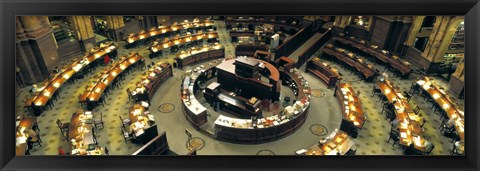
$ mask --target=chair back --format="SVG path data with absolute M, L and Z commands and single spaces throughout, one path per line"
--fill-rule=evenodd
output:
M 119 118 L 121 121 L 122 126 L 124 127 L 124 123 L 122 117 L 120 115 Z
M 60 119 L 56 119 L 58 120 L 56 122 L 59 127 L 61 127 L 63 124 Z
M 399 141 L 400 140 L 399 136 L 397 132 L 393 131 L 393 127 L 390 133 L 390 138 L 394 140 L 395 141 Z

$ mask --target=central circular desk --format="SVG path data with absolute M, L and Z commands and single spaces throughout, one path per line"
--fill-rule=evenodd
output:
M 311 98 L 308 83 L 299 72 L 293 69 L 292 70 L 279 72 L 274 65 L 267 62 L 256 59 L 254 59 L 263 64 L 259 71 L 264 75 L 269 75 L 269 79 L 277 80 L 281 80 L 283 85 L 287 86 L 292 90 L 295 95 L 294 102 L 278 112 L 270 116 L 253 119 L 244 119 L 229 117 L 221 114 L 213 123 L 214 130 L 213 135 L 216 139 L 227 142 L 242 144 L 256 144 L 274 141 L 285 137 L 293 133 L 301 127 L 307 118 L 310 101 Z M 228 60 L 222 59 L 218 59 L 191 70 L 187 70 L 187 75 L 183 80 L 181 91 L 182 99 L 182 103 L 186 119 L 198 130 L 203 125 L 207 122 L 207 108 L 200 103 L 195 97 L 195 93 L 205 87 L 200 85 L 204 82 L 217 76 L 217 66 L 226 62 L 232 62 L 233 59 Z

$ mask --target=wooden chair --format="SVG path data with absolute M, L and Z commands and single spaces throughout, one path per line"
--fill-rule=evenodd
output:
M 417 116 L 418 115 L 420 111 L 420 106 L 419 108 L 418 104 L 414 110 L 414 112 Z
M 42 146 L 41 143 L 40 137 L 37 135 L 36 140 L 32 140 L 34 139 L 31 137 L 28 138 L 28 142 L 27 143 L 31 144 L 31 147 L 38 146 Z
M 408 102 L 410 102 L 411 97 L 412 97 L 408 92 L 404 91 L 403 93 L 405 97 L 406 97 Z
M 126 90 L 128 97 L 129 102 L 130 101 L 133 100 L 132 94 L 130 88 L 127 88 Z
M 122 127 L 121 130 L 122 133 L 126 144 L 128 144 L 128 140 L 132 140 L 133 139 L 125 129 L 126 128 Z
M 57 123 L 56 121 L 58 127 L 59 127 L 62 132 L 68 132 L 69 130 L 69 123 L 63 123 L 59 120 L 61 119 L 57 119 Z
M 395 144 L 397 144 L 399 145 L 400 138 L 397 132 L 393 131 L 393 130 L 392 128 L 390 132 L 389 139 L 387 141 L 389 144 L 391 139 L 392 140 L 393 140 L 392 148 Z
M 32 127 L 33 130 L 38 133 L 39 131 L 40 133 L 40 130 L 38 124 L 39 123 L 34 123 L 34 125 Z
M 128 119 L 122 119 L 122 118 L 120 115 L 119 117 L 121 121 L 123 129 L 124 127 L 125 129 L 126 125 L 130 125 L 131 121 Z
M 382 93 L 380 89 L 378 88 L 376 87 L 378 86 L 373 86 L 372 95 L 373 96 L 378 95 Z
M 423 152 L 421 153 L 424 155 L 430 155 L 433 150 L 435 147 L 435 145 L 432 145 L 432 147 L 429 151 Z
M 100 113 L 100 119 L 94 119 L 93 121 L 95 129 L 99 128 L 97 127 L 100 126 L 103 128 L 104 128 L 103 113 Z

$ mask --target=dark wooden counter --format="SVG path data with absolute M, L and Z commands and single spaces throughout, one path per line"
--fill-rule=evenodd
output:
M 308 61 L 307 63 L 305 72 L 307 73 L 309 72 L 320 78 L 327 87 L 327 88 L 331 88 L 335 86 L 340 76 L 339 75 L 337 70 L 335 69 L 330 68 L 326 63 L 321 63 L 319 59 L 320 58 L 312 58 L 314 59 Z
M 310 97 L 310 88 L 306 87 L 306 83 L 302 81 L 301 74 L 294 72 L 292 73 L 285 73 L 286 77 L 284 81 L 294 90 L 296 97 L 297 103 L 305 105 L 300 109 L 298 109 L 297 113 L 292 115 L 287 115 L 283 112 L 278 115 L 265 118 L 261 118 L 257 120 L 257 124 L 253 125 L 251 119 L 241 119 L 231 118 L 221 115 L 215 122 L 215 132 L 214 136 L 219 140 L 228 142 L 244 144 L 256 144 L 270 142 L 282 138 L 295 132 L 306 120 L 308 113 Z
M 344 63 L 356 69 L 357 71 L 362 73 L 364 77 L 367 81 L 372 81 L 377 74 L 373 67 L 373 66 L 370 65 L 365 63 L 365 61 L 359 59 L 353 56 L 348 55 L 343 52 L 339 51 L 339 49 L 334 49 L 334 47 L 330 47 L 326 46 L 327 47 L 322 48 L 322 52 L 327 55 L 335 57 L 335 58 Z

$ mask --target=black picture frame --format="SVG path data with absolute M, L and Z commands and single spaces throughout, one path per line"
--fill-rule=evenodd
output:
M 206 0 L 202 1 L 186 0 L 164 0 L 160 1 L 142 0 L 137 1 L 117 0 L 15 0 L 0 0 L 1 21 L 0 44 L 1 59 L 0 77 L 1 81 L 0 88 L 0 120 L 1 124 L 0 143 L 0 169 L 6 170 L 117 170 L 242 170 L 383 170 L 479 170 L 479 131 L 478 78 L 480 31 L 480 4 L 478 0 L 369 0 L 365 1 L 351 0 L 263 0 L 259 1 L 249 0 Z M 151 156 L 82 156 L 78 157 L 58 156 L 23 156 L 15 157 L 14 146 L 15 95 L 14 91 L 15 67 L 11 64 L 15 63 L 15 19 L 16 15 L 465 15 L 465 29 L 466 33 L 465 44 L 465 54 L 466 60 L 465 67 L 466 85 L 465 103 L 466 123 L 466 156 L 434 156 L 422 157 L 400 156 L 338 156 L 318 157 L 296 156 Z

